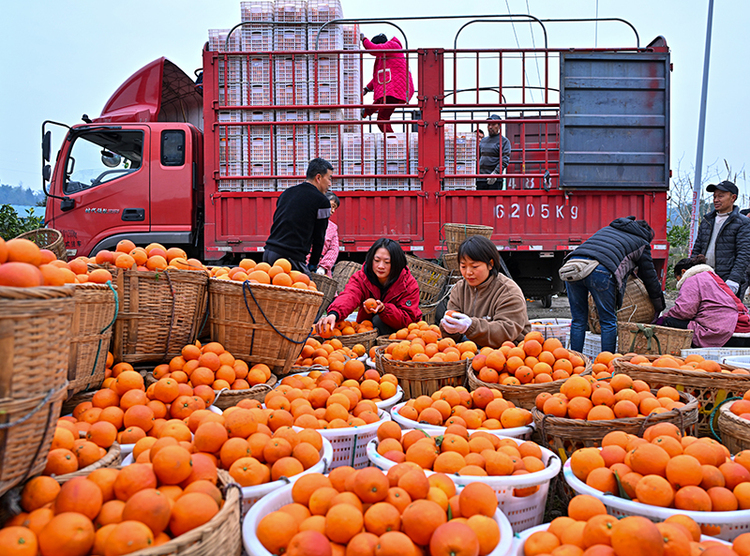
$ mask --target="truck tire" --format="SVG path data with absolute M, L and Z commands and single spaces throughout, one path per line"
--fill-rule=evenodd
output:
M 550 308 L 552 305 L 552 294 L 542 297 L 541 302 L 543 308 Z

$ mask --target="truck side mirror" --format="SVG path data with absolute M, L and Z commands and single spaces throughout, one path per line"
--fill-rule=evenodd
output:
M 60 205 L 61 211 L 65 212 L 66 211 L 72 210 L 75 206 L 75 200 L 67 197 L 63 198 Z
M 51 167 L 48 163 L 43 166 L 43 180 L 45 181 L 49 181 L 51 177 Z
M 42 149 L 43 160 L 49 163 L 51 152 L 51 131 L 47 131 L 43 136 Z M 48 177 L 44 179 L 49 179 Z

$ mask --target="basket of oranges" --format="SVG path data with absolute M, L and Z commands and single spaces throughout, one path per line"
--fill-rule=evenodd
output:
M 286 259 L 279 259 L 273 267 L 265 263 L 254 264 L 250 259 L 245 259 L 247 273 L 239 271 L 233 274 L 231 278 L 226 274 L 209 279 L 209 319 L 211 336 L 239 358 L 254 364 L 261 363 L 267 365 L 278 377 L 289 373 L 307 338 L 324 296 L 306 274 L 291 269 L 291 265 Z
M 722 441 L 732 454 L 750 449 L 750 389 L 744 395 L 743 399 L 727 402 L 720 406 L 717 422 L 718 427 Z
M 543 339 L 540 332 L 532 331 L 517 345 L 512 342 L 506 342 L 498 349 L 484 348 L 475 356 L 467 373 L 469 386 L 473 389 L 483 386 L 499 390 L 505 399 L 527 409 L 534 407 L 536 397 L 543 392 L 556 393 L 564 381 L 574 375 L 589 375 L 592 367 L 590 360 L 580 353 L 564 348 L 560 340 L 556 338 Z
M 640 380 L 635 381 L 626 374 L 619 374 L 609 379 L 596 379 L 589 377 L 574 376 L 564 381 L 557 394 L 540 393 L 532 412 L 535 424 L 541 434 L 543 443 L 564 454 L 570 455 L 574 450 L 583 447 L 599 446 L 605 435 L 613 429 L 636 435 L 642 434 L 646 427 L 663 422 L 671 423 L 684 432 L 698 421 L 698 402 L 694 397 L 670 387 L 651 389 L 648 384 Z
M 342 320 L 335 325 L 332 331 L 320 336 L 314 337 L 321 342 L 326 339 L 335 338 L 339 340 L 343 346 L 351 348 L 359 344 L 368 349 L 374 345 L 378 336 L 378 331 L 374 329 L 371 321 L 365 320 L 360 323 L 353 321 Z
M 683 358 L 669 355 L 661 356 L 630 355 L 613 359 L 614 372 L 627 374 L 635 380 L 641 380 L 656 388 L 670 386 L 690 394 L 698 400 L 700 408 L 697 430 L 699 435 L 711 435 L 710 420 L 713 409 L 724 400 L 731 397 L 742 397 L 750 387 L 750 371 L 740 368 L 704 359 L 701 355 L 693 354 Z

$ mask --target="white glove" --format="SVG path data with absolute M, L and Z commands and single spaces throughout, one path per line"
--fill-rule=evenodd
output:
M 464 334 L 468 329 L 472 323 L 472 319 L 468 316 L 457 312 L 450 316 L 444 316 L 441 322 L 443 329 L 450 334 Z
M 496 183 L 497 179 L 498 178 L 488 178 L 487 181 L 488 185 L 492 185 Z M 494 170 L 493 170 L 492 174 L 498 174 L 497 169 L 496 169 Z
M 364 40 L 365 38 L 365 37 L 364 33 L 360 33 L 360 42 Z
M 324 275 L 326 274 L 326 270 L 324 268 L 320 267 L 319 266 L 316 270 L 316 274 L 320 275 Z
M 739 290 L 739 284 L 734 281 L 730 280 L 726 281 L 727 286 L 731 289 L 734 294 L 737 294 Z

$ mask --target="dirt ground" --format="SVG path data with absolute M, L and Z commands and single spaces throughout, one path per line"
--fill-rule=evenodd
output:
M 542 318 L 571 318 L 569 305 L 567 296 L 563 295 L 553 296 L 551 308 L 544 308 L 541 301 L 527 301 L 527 310 L 530 321 Z M 665 294 L 666 308 L 668 309 L 674 305 L 674 300 L 676 297 L 676 292 L 668 292 Z

